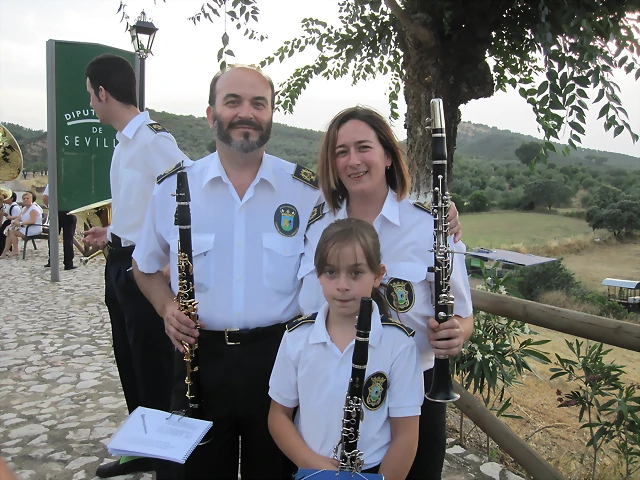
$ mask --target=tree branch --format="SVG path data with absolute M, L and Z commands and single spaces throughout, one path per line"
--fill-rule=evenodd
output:
M 414 21 L 395 0 L 384 0 L 387 6 L 408 32 L 417 38 L 423 43 L 425 48 L 432 48 L 435 44 L 435 38 L 432 32 Z

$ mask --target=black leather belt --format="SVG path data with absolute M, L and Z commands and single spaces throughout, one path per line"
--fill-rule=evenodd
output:
M 110 251 L 118 252 L 127 253 L 131 254 L 135 248 L 135 245 L 123 246 L 121 237 L 118 236 L 112 233 L 111 235 L 111 239 L 108 244 Z
M 223 342 L 227 345 L 238 345 L 255 342 L 278 334 L 283 334 L 285 329 L 285 323 L 282 323 L 264 327 L 259 327 L 251 329 L 227 329 L 223 331 L 204 330 L 200 330 L 200 334 L 201 338 L 211 340 Z

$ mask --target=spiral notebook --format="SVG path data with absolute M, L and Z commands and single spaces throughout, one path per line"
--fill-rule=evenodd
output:
M 212 422 L 200 420 L 149 408 L 138 407 L 131 413 L 127 419 L 114 434 L 107 445 L 108 452 L 114 456 L 135 456 L 156 458 L 184 464 L 189 456 L 212 426 Z

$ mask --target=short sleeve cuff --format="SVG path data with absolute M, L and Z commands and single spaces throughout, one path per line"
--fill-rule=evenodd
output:
M 456 308 L 455 299 L 454 301 L 454 315 L 464 318 L 468 317 L 472 315 L 473 311 L 472 307 L 465 302 L 464 305 L 461 305 Z
M 275 392 L 273 388 L 269 388 L 269 396 L 276 402 L 288 408 L 294 408 L 299 405 L 299 401 L 296 399 L 294 400 L 285 398 L 280 395 L 276 392 Z
M 138 254 L 137 248 L 136 250 L 135 248 L 132 256 L 136 263 L 140 271 L 146 274 L 153 274 L 163 269 L 164 265 L 158 267 L 158 263 L 152 260 L 149 255 L 146 256 L 141 253 Z
M 419 416 L 421 412 L 421 406 L 416 406 L 410 407 L 395 407 L 389 408 L 389 417 L 404 417 Z

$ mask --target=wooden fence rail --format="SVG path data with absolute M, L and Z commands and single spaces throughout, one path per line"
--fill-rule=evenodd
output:
M 525 322 L 534 325 L 634 351 L 640 352 L 640 325 L 570 310 L 503 295 L 496 294 L 481 290 L 472 289 L 472 300 L 474 309 Z

